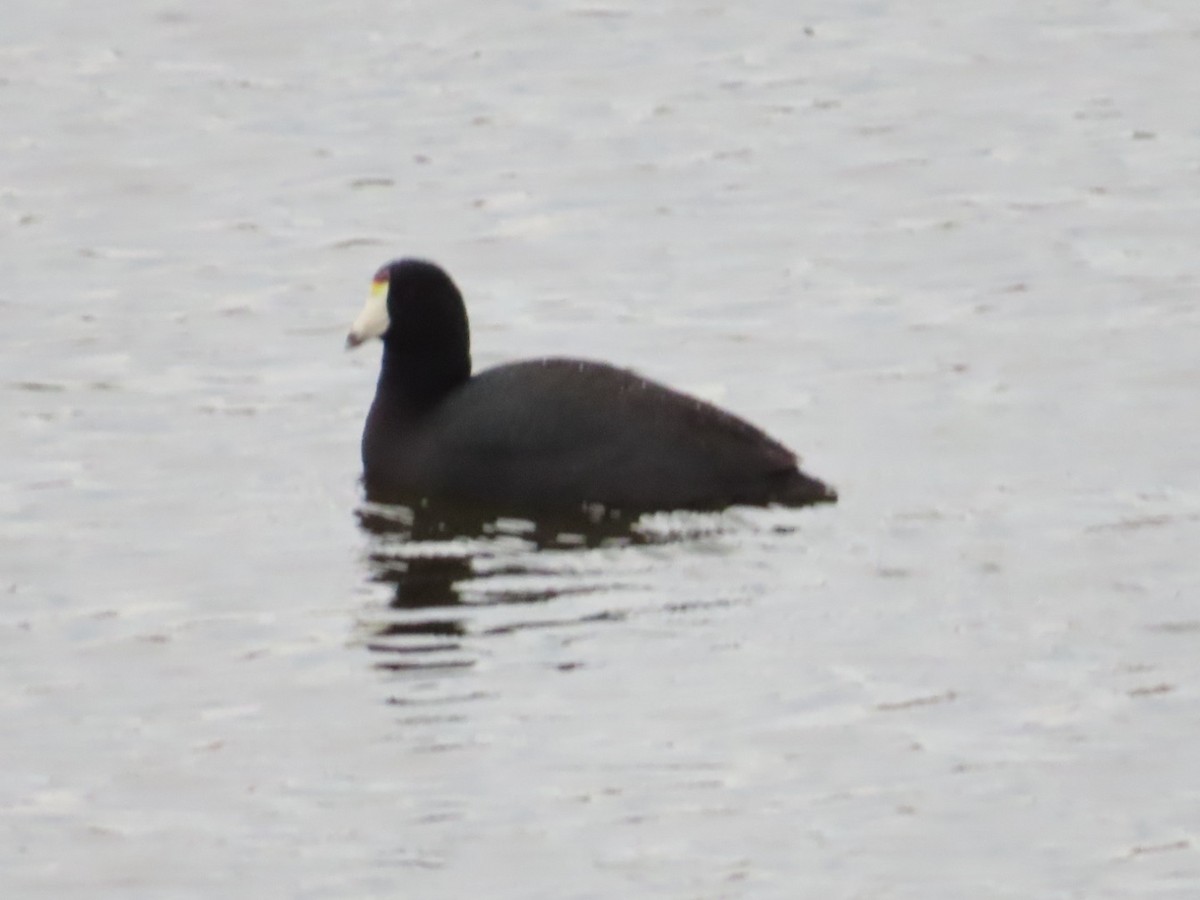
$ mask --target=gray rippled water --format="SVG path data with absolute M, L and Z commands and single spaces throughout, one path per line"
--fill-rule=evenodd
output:
M 1200 886 L 1197 788 L 1200 503 L 1195 235 L 1200 232 L 1200 11 L 1182 0 L 1053 3 L 623 4 L 301 2 L 178 4 L 19 4 L 0 26 L 0 644 L 0 894 L 6 897 L 465 897 L 1145 898 L 1192 900 Z M 359 496 L 357 445 L 378 362 L 373 350 L 344 355 L 341 341 L 375 267 L 398 254 L 426 255 L 446 265 L 468 296 L 477 365 L 548 353 L 607 359 L 724 404 L 793 446 L 842 493 L 837 507 L 654 518 L 598 530 L 504 521 L 442 531 Z

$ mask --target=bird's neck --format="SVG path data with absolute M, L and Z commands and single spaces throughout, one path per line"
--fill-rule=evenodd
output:
M 452 355 L 425 353 L 416 348 L 390 345 L 385 341 L 376 399 L 387 397 L 389 405 L 411 415 L 424 413 L 470 378 L 470 355 L 456 357 Z

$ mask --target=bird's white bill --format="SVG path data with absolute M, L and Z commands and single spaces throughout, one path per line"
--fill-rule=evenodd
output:
M 376 281 L 372 284 L 371 291 L 361 312 L 355 320 L 347 337 L 347 347 L 354 347 L 372 338 L 380 337 L 387 331 L 390 324 L 387 308 L 388 281 Z

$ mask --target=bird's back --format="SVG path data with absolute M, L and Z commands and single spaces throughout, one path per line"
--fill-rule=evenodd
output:
M 563 509 L 591 502 L 628 510 L 724 507 L 728 505 L 778 503 L 800 505 L 834 499 L 828 487 L 798 471 L 795 455 L 751 424 L 702 401 L 607 364 L 561 359 L 542 359 L 499 366 L 474 376 L 422 416 L 407 417 L 378 395 L 364 434 L 363 449 L 367 487 L 411 496 L 471 501 L 497 507 L 532 510 Z

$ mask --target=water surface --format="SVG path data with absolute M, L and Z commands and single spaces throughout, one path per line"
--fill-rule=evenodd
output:
M 489 897 L 1194 898 L 1200 881 L 1197 790 L 1200 505 L 1195 237 L 1200 231 L 1200 12 L 1184 0 L 1007 4 L 596 5 L 334 2 L 180 5 L 124 0 L 100 6 L 47 2 L 8 10 L 0 37 L 0 462 L 0 894 L 16 897 Z M 477 365 L 548 353 L 607 359 L 728 406 L 803 453 L 807 470 L 839 487 L 837 507 L 643 522 L 633 534 L 542 533 L 516 521 L 474 533 L 418 534 L 361 501 L 356 448 L 377 365 L 376 350 L 342 354 L 342 338 L 377 265 L 403 252 L 438 259 L 468 295 Z

